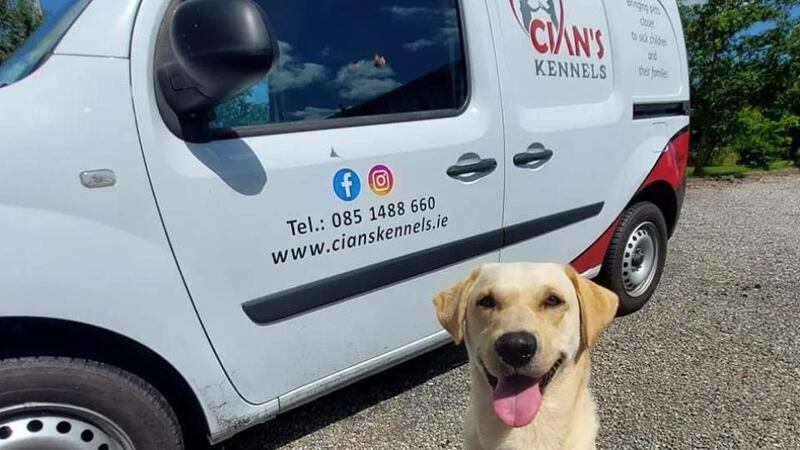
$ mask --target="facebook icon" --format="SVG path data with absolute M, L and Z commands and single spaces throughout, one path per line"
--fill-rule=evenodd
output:
M 361 188 L 361 182 L 359 177 L 356 172 L 349 168 L 345 168 L 338 171 L 333 178 L 333 188 L 335 193 L 341 200 L 348 201 L 353 201 L 359 196 Z

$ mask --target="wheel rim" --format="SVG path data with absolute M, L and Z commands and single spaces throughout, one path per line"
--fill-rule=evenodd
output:
M 131 440 L 119 426 L 103 415 L 87 409 L 71 405 L 47 403 L 29 403 L 0 409 L 0 450 L 30 450 L 48 448 L 57 448 L 61 450 L 135 450 Z
M 622 262 L 622 279 L 625 291 L 631 297 L 638 297 L 645 293 L 652 284 L 658 269 L 659 251 L 657 243 L 658 229 L 652 222 L 643 222 L 631 233 L 625 246 Z

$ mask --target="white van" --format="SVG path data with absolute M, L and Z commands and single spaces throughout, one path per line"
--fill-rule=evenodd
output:
M 0 69 L 0 448 L 168 449 L 201 437 L 215 443 L 343 385 L 448 342 L 432 314 L 431 295 L 480 263 L 495 261 L 554 261 L 571 263 L 586 276 L 597 277 L 621 295 L 621 315 L 639 309 L 656 289 L 682 202 L 688 151 L 689 72 L 676 0 L 291 0 L 61 0 L 38 31 Z

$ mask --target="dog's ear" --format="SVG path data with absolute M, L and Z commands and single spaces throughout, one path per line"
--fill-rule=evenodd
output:
M 467 278 L 436 294 L 433 300 L 436 316 L 438 320 L 445 330 L 449 333 L 456 344 L 460 344 L 463 339 L 463 329 L 465 318 L 467 305 L 466 300 L 472 286 L 480 271 L 480 268 L 473 271 Z
M 616 316 L 619 299 L 617 295 L 611 291 L 589 280 L 582 277 L 571 266 L 567 265 L 565 271 L 575 287 L 579 303 L 582 345 L 588 348 L 593 347 L 602 333 Z

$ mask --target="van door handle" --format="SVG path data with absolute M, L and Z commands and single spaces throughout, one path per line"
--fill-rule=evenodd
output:
M 486 176 L 495 171 L 498 165 L 497 161 L 492 158 L 481 159 L 480 156 L 474 153 L 467 153 L 459 158 L 458 163 L 452 166 L 447 169 L 447 175 L 457 180 L 467 182 L 471 182 Z
M 524 152 L 514 155 L 513 160 L 515 166 L 526 169 L 537 169 L 541 167 L 553 157 L 554 153 L 552 150 L 545 148 L 543 144 L 538 143 L 534 143 Z

